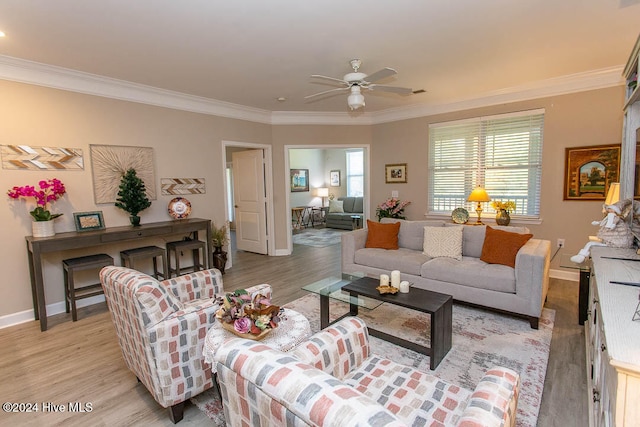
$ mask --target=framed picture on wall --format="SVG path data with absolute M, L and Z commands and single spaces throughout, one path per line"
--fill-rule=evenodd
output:
M 385 164 L 385 183 L 407 183 L 407 166 L 406 162 L 401 164 Z
M 611 183 L 619 181 L 621 145 L 607 145 L 565 148 L 564 200 L 593 200 L 604 201 Z
M 290 169 L 290 184 L 291 192 L 302 192 L 309 191 L 309 169 Z
M 330 172 L 330 186 L 333 187 L 338 187 L 341 185 L 340 178 L 340 171 L 338 170 L 333 170 L 331 171 Z

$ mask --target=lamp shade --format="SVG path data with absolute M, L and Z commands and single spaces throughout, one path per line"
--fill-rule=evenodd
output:
M 605 205 L 611 205 L 619 201 L 620 199 L 620 193 L 619 195 L 620 187 L 620 183 L 615 182 L 617 183 L 611 183 L 609 187 L 605 202 Z
M 476 187 L 471 193 L 468 198 L 467 201 L 476 202 L 487 202 L 491 200 L 485 189 L 481 187 Z
M 329 189 L 324 187 L 319 187 L 321 188 L 317 188 L 317 197 L 328 197 L 329 195 Z

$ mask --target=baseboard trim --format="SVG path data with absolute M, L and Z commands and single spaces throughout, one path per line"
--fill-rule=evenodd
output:
M 34 321 L 34 310 L 32 309 L 3 316 L 0 316 L 0 329 L 32 321 Z M 95 296 L 80 300 L 76 304 L 78 308 L 84 307 L 95 304 L 101 303 L 105 301 L 104 294 Z M 61 301 L 47 305 L 47 313 L 49 316 L 66 312 L 65 302 Z

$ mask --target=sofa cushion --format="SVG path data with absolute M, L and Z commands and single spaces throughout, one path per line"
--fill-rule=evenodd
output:
M 458 260 L 462 259 L 463 226 L 453 227 L 436 227 L 424 226 L 424 236 L 423 253 L 431 258 L 444 257 L 452 258 Z
M 354 197 L 354 204 L 351 212 L 356 213 L 363 213 L 364 211 L 363 202 L 363 198 L 361 197 Z
M 463 257 L 462 261 L 457 261 L 451 258 L 435 258 L 428 261 L 421 266 L 421 276 L 428 279 L 457 284 L 482 289 L 510 293 L 515 293 L 515 269 L 507 266 L 495 264 L 488 264 L 475 257 Z
M 342 197 L 338 199 L 338 200 L 343 202 L 344 212 L 354 212 L 354 208 L 355 198 L 353 197 Z
M 398 270 L 405 274 L 420 275 L 422 266 L 426 262 L 431 259 L 421 252 L 403 248 L 399 248 L 391 257 L 387 250 L 374 248 L 367 248 L 357 250 L 354 255 L 355 264 L 359 265 L 376 268 L 389 271 Z
M 444 221 L 433 220 L 410 221 L 391 218 L 382 218 L 380 223 L 394 223 L 398 222 L 401 224 L 398 239 L 399 239 L 398 243 L 400 248 L 406 248 L 418 251 L 423 251 L 424 231 L 424 226 L 439 227 L 444 226 Z
M 463 231 L 463 249 L 462 254 L 465 256 L 480 258 L 484 241 L 487 225 L 474 226 L 476 225 L 465 225 Z M 497 226 L 497 225 L 492 228 L 521 234 L 529 233 L 529 229 L 527 227 L 507 226 Z M 460 225 L 446 223 L 446 226 L 458 226 Z
M 531 234 L 522 234 L 509 232 L 492 228 L 487 226 L 483 247 L 480 259 L 485 262 L 493 264 L 501 264 L 515 268 L 516 254 L 527 241 L 534 236 Z
M 329 213 L 343 213 L 344 211 L 344 202 L 342 201 L 330 200 L 329 203 Z
M 471 392 L 454 385 L 445 382 L 434 376 L 397 363 L 390 360 L 373 355 L 356 370 L 352 371 L 343 381 L 372 399 L 400 418 L 407 426 L 418 425 L 457 425 L 459 420 L 468 404 Z
M 398 250 L 398 235 L 400 224 L 383 224 L 367 220 L 367 226 L 368 230 L 367 235 L 367 239 L 365 244 L 365 248 L 377 248 Z

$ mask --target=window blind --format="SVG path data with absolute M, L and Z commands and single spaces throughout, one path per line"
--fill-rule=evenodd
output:
M 483 186 L 493 201 L 514 201 L 516 205 L 515 216 L 539 218 L 540 208 L 540 184 L 541 180 L 544 115 L 544 109 L 490 117 L 483 117 L 467 120 L 435 124 L 429 125 L 429 166 L 428 207 L 429 213 L 448 213 L 459 206 L 474 209 L 471 202 L 467 202 L 467 197 L 476 186 Z M 487 202 L 483 212 L 495 213 Z

